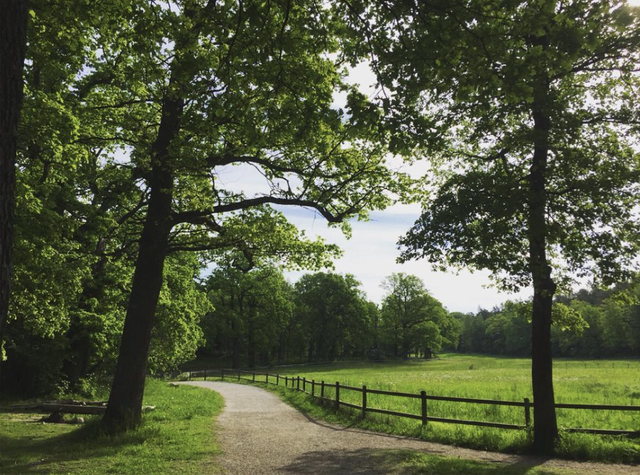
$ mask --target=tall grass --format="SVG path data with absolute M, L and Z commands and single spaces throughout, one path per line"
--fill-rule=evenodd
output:
M 371 364 L 353 364 L 275 368 L 273 372 L 304 377 L 333 384 L 337 381 L 346 385 L 419 394 L 423 389 L 430 395 L 521 401 L 526 397 L 532 399 L 530 363 L 527 359 L 450 354 L 433 361 L 417 361 Z M 296 406 L 318 417 L 372 429 L 419 437 L 430 440 L 487 450 L 526 452 L 531 442 L 530 431 L 497 429 L 430 422 L 424 429 L 418 421 L 368 413 L 365 420 L 361 420 L 359 412 L 346 410 L 337 415 L 333 414 L 331 404 L 321 408 L 306 396 L 289 391 L 279 390 L 283 397 Z M 554 373 L 556 403 L 568 403 L 624 405 L 640 405 L 640 360 L 560 360 L 555 362 Z M 615 437 L 563 432 L 557 455 L 570 458 L 632 463 L 640 463 L 640 440 L 619 436 Z M 428 415 L 436 417 L 496 422 L 524 425 L 524 408 L 429 400 Z M 625 411 L 558 409 L 558 420 L 560 428 L 586 428 L 640 430 L 640 412 Z M 368 394 L 368 407 L 420 414 L 420 400 Z M 341 401 L 361 404 L 362 393 L 341 388 L 340 396 Z M 325 396 L 332 399 L 335 394 L 334 389 L 326 387 Z

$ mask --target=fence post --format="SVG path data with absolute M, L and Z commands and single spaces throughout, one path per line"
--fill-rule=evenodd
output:
M 321 392 L 320 397 L 321 405 L 324 405 L 324 399 L 325 387 L 325 383 L 323 379 L 321 382 Z
M 266 382 L 265 380 L 267 387 L 269 383 L 269 375 L 267 371 L 266 376 Z
M 526 427 L 530 427 L 531 421 L 530 402 L 529 398 L 524 398 L 525 421 Z
M 306 377 L 303 377 L 303 392 L 306 392 Z
M 339 408 L 340 398 L 340 389 L 339 382 L 336 382 L 336 387 L 335 404 L 335 408 L 336 412 Z
M 363 385 L 362 390 L 362 418 L 364 419 L 366 414 L 367 406 L 367 390 L 366 385 Z
M 279 383 L 279 378 L 280 380 L 279 374 L 276 374 L 276 384 L 278 387 Z
M 289 389 L 288 388 L 288 378 L 289 377 L 285 376 L 285 388 Z
M 315 395 L 315 380 L 312 379 L 311 382 L 311 394 L 313 398 Z
M 221 371 L 221 380 L 224 381 L 224 368 L 222 368 Z
M 204 373 L 204 379 L 206 382 L 207 378 L 207 371 L 205 368 Z
M 300 378 L 298 375 L 296 382 L 296 390 L 299 391 L 300 389 Z
M 421 391 L 421 412 L 422 424 L 424 427 L 427 423 L 427 404 L 426 391 Z
M 255 382 L 255 372 L 252 372 L 252 382 Z

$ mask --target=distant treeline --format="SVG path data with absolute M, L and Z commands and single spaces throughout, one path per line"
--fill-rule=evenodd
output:
M 608 291 L 597 289 L 588 290 L 583 289 L 572 295 L 557 297 L 554 305 L 554 324 L 552 328 L 552 348 L 555 356 L 598 358 L 613 356 L 640 357 L 640 282 L 620 286 Z M 453 313 L 454 317 L 460 322 L 460 334 L 456 351 L 467 353 L 482 353 L 513 356 L 529 356 L 531 352 L 531 326 L 530 322 L 531 308 L 530 302 L 508 302 L 491 310 L 480 310 L 474 314 Z
M 406 357 L 417 354 L 428 356 L 446 346 L 452 349 L 457 343 L 458 323 L 428 291 L 418 277 L 395 273 L 385 280 L 386 296 L 381 306 L 367 300 L 354 276 L 320 272 L 305 275 L 294 284 L 288 282 L 278 267 L 260 266 L 250 270 L 222 264 L 204 278 L 199 277 L 203 269 L 194 254 L 173 253 L 167 261 L 164 271 L 164 281 L 154 324 L 148 370 L 152 374 L 174 369 L 197 356 L 217 356 L 230 360 L 235 367 L 294 362 L 311 362 L 350 358 Z M 78 262 L 75 268 L 62 268 L 59 280 L 54 282 L 36 277 L 43 264 L 31 255 L 25 255 L 17 267 L 12 310 L 3 351 L 2 385 L 5 391 L 24 396 L 71 391 L 90 393 L 113 373 L 126 310 L 128 288 L 126 283 L 133 270 L 130 259 Z M 83 278 L 71 285 L 71 280 L 81 269 Z
M 354 276 L 323 272 L 303 275 L 294 285 L 287 281 L 278 267 L 260 266 L 250 270 L 222 264 L 203 279 L 201 265 L 193 254 L 175 253 L 168 259 L 153 334 L 149 364 L 150 373 L 168 371 L 199 356 L 220 357 L 236 368 L 299 362 L 321 362 L 342 359 L 382 360 L 387 358 L 428 357 L 442 350 L 528 357 L 531 347 L 530 302 L 508 302 L 491 310 L 481 310 L 474 314 L 450 313 L 426 289 L 419 277 L 394 273 L 381 284 L 387 292 L 380 306 L 368 300 Z M 127 281 L 133 269 L 128 259 L 91 262 L 76 261 L 76 268 L 64 268 L 56 282 L 36 278 L 43 264 L 30 255 L 17 263 L 11 318 L 7 326 L 2 377 L 4 390 L 26 396 L 70 390 L 88 393 L 113 372 L 126 309 Z M 584 289 L 571 296 L 557 298 L 554 305 L 553 348 L 555 355 L 579 357 L 640 356 L 640 281 L 608 291 Z M 70 279 L 80 268 L 84 276 L 72 286 Z
M 365 358 L 380 359 L 386 356 L 405 357 L 416 354 L 428 357 L 444 345 L 455 346 L 459 328 L 457 323 L 437 300 L 428 293 L 421 280 L 414 276 L 394 273 L 383 282 L 387 293 L 380 307 L 366 299 L 359 287 L 360 283 L 352 276 L 321 272 L 305 275 L 294 285 L 287 282 L 279 270 L 272 268 L 243 272 L 231 268 L 220 269 L 212 274 L 206 283 L 215 311 L 208 313 L 201 323 L 207 343 L 201 354 L 229 357 L 234 367 L 264 365 L 296 361 L 324 361 L 343 358 Z

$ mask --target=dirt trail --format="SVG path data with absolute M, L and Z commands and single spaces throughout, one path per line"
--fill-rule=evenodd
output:
M 504 464 L 506 471 L 500 473 L 511 473 L 506 467 L 512 466 L 514 474 L 526 474 L 530 467 L 568 469 L 578 474 L 603 475 L 618 474 L 639 475 L 640 468 L 635 466 L 586 463 L 512 455 L 459 448 L 420 440 L 336 426 L 308 417 L 286 404 L 275 395 L 258 387 L 230 383 L 202 381 L 183 383 L 215 390 L 225 399 L 225 407 L 218 419 L 220 444 L 223 452 L 220 461 L 223 469 L 230 474 L 373 474 L 406 473 L 398 470 L 397 464 L 405 457 L 398 451 L 415 450 L 427 453 Z

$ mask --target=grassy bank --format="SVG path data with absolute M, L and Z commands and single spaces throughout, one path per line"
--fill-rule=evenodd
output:
M 526 359 L 459 355 L 445 355 L 442 359 L 431 361 L 333 367 L 329 366 L 278 369 L 278 373 L 299 375 L 318 381 L 322 380 L 356 386 L 366 385 L 371 388 L 416 393 L 423 390 L 432 395 L 492 399 L 496 400 L 521 401 L 525 398 L 532 398 L 530 363 Z M 619 361 L 611 360 L 589 361 L 564 360 L 556 362 L 554 369 L 556 403 L 628 405 L 640 406 L 640 361 Z M 429 401 L 429 413 L 434 416 L 508 423 L 513 424 L 524 424 L 523 409 L 516 407 L 482 405 L 440 401 Z M 558 409 L 558 422 L 561 427 L 640 430 L 640 414 L 635 412 Z M 420 401 L 371 395 L 370 404 L 375 407 L 419 414 Z M 359 393 L 345 391 L 341 395 L 346 402 L 359 402 Z
M 145 404 L 154 405 L 156 409 L 145 414 L 142 427 L 116 437 L 108 437 L 98 434 L 97 416 L 84 417 L 88 422 L 83 425 L 57 424 L 43 424 L 37 421 L 40 416 L 8 412 L 4 408 L 0 413 L 0 474 L 56 473 L 91 474 L 110 473 L 130 474 L 135 473 L 155 474 L 174 473 L 216 473 L 215 456 L 219 453 L 213 426 L 215 416 L 221 411 L 223 404 L 222 398 L 215 392 L 205 389 L 183 386 L 171 387 L 166 383 L 148 379 L 145 394 Z
M 438 360 L 423 362 L 399 362 L 375 364 L 350 364 L 277 368 L 278 374 L 299 375 L 311 380 L 357 386 L 365 385 L 369 388 L 414 393 L 424 390 L 429 394 L 434 395 L 520 401 L 532 395 L 529 364 L 526 359 L 460 355 L 446 355 Z M 522 453 L 527 451 L 531 441 L 531 435 L 528 431 L 485 428 L 432 422 L 423 428 L 418 421 L 368 413 L 366 420 L 362 420 L 359 412 L 346 409 L 335 415 L 331 407 L 322 407 L 303 394 L 282 390 L 277 390 L 285 400 L 312 416 L 335 422 L 380 431 L 412 436 L 445 443 L 480 449 Z M 554 377 L 557 402 L 591 404 L 640 405 L 640 362 L 623 360 L 562 360 L 556 362 Z M 640 440 L 618 437 L 563 433 L 557 455 L 574 459 L 629 463 L 640 463 Z M 524 410 L 519 407 L 495 406 L 439 401 L 428 401 L 428 413 L 435 417 L 524 424 Z M 640 414 L 636 412 L 604 411 L 562 409 L 557 412 L 560 427 L 640 430 Z M 369 394 L 368 407 L 420 414 L 419 400 Z M 342 390 L 341 401 L 361 404 L 361 393 Z M 326 397 L 334 397 L 333 389 L 327 389 Z

